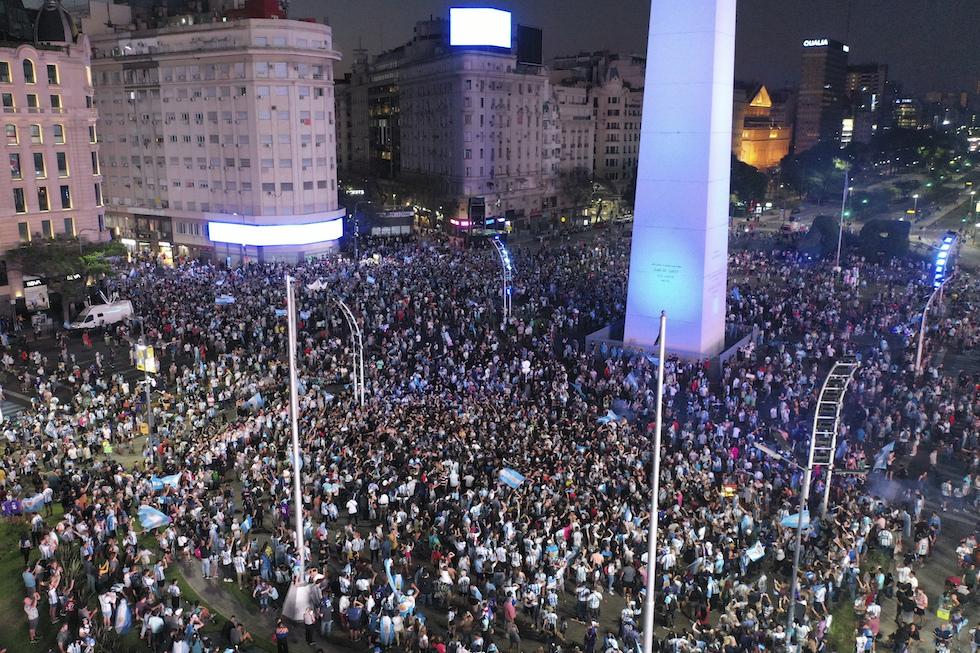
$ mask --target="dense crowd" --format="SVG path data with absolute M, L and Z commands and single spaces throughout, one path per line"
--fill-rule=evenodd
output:
M 183 599 L 168 564 L 242 588 L 262 612 L 278 610 L 291 583 L 308 583 L 312 607 L 303 618 L 307 643 L 343 636 L 364 646 L 441 653 L 519 651 L 545 646 L 632 650 L 640 640 L 648 564 L 647 539 L 657 366 L 648 354 L 610 345 L 585 346 L 583 336 L 624 313 L 629 240 L 562 242 L 511 252 L 517 270 L 513 319 L 502 327 L 497 302 L 499 271 L 492 250 L 461 250 L 435 241 L 377 247 L 357 263 L 337 256 L 296 266 L 255 264 L 232 271 L 186 263 L 164 270 L 147 261 L 121 272 L 106 290 L 133 301 L 138 319 L 104 335 L 110 352 L 142 334 L 159 354 L 162 381 L 141 463 L 129 470 L 113 461 L 114 448 L 134 446 L 144 415 L 142 388 L 127 384 L 108 354 L 82 370 L 63 341 L 56 361 L 31 352 L 5 363 L 37 399 L 37 411 L 22 429 L 8 428 L 0 501 L 9 519 L 24 523 L 25 607 L 33 640 L 40 622 L 55 623 L 62 651 L 95 650 L 97 639 L 127 611 L 151 649 L 178 653 L 203 650 L 199 632 L 213 616 Z M 908 479 L 909 459 L 922 447 L 950 456 L 976 449 L 977 383 L 943 375 L 928 356 L 940 344 L 966 350 L 976 342 L 969 318 L 978 287 L 966 274 L 956 281 L 946 318 L 929 338 L 924 375 L 916 375 L 908 326 L 930 291 L 922 264 L 849 262 L 843 275 L 791 251 L 733 252 L 728 322 L 755 326 L 755 335 L 715 369 L 706 361 L 665 361 L 665 401 L 655 579 L 659 647 L 667 651 L 825 650 L 836 603 L 854 605 L 858 647 L 879 638 L 881 604 L 894 598 L 899 614 L 894 651 L 919 638 L 914 560 L 925 560 L 941 531 L 939 515 L 923 509 L 934 477 Z M 815 398 L 831 361 L 849 353 L 862 361 L 845 406 L 838 465 L 854 469 L 876 462 L 906 490 L 886 502 L 859 475 L 836 476 L 830 489 L 831 514 L 818 520 L 827 474 L 816 472 L 791 631 L 789 585 L 796 529 L 784 525 L 795 510 L 803 472 L 754 448 L 762 441 L 800 459 L 807 448 Z M 291 487 L 283 275 L 299 279 L 300 427 L 305 548 L 297 551 Z M 351 338 L 335 296 L 350 304 L 365 336 L 367 404 L 350 402 Z M 958 599 L 976 583 L 972 541 L 962 543 L 963 579 L 935 602 L 949 606 L 950 623 L 963 624 Z M 944 479 L 956 509 L 973 501 L 979 460 L 974 456 L 967 478 Z M 219 636 L 233 647 L 252 636 L 246 623 L 229 620 Z M 145 529 L 136 515 L 141 506 L 158 509 L 169 523 Z M 288 649 L 288 623 L 280 623 L 273 634 L 282 652 Z M 25 499 L 41 494 L 46 507 L 26 514 Z M 877 570 L 864 563 L 870 549 L 883 552 Z M 80 574 L 72 576 L 67 552 L 77 552 Z M 234 304 L 214 305 L 218 293 L 234 296 Z M 64 516 L 51 518 L 53 503 L 62 504 Z

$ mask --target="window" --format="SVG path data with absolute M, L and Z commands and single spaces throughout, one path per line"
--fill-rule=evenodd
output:
M 93 175 L 97 175 L 100 174 L 100 167 L 97 152 L 91 152 L 92 166 Z
M 13 97 L 12 93 L 3 93 L 1 97 L 2 97 L 2 104 L 4 108 L 12 108 L 14 105 Z
M 24 59 L 23 65 L 24 79 L 25 83 L 32 84 L 36 83 L 35 71 L 33 62 L 29 59 Z
M 244 158 L 239 160 L 239 167 L 242 168 L 250 168 L 250 159 L 246 159 Z
M 67 185 L 60 186 L 60 191 L 61 203 L 62 209 L 71 209 L 72 207 L 70 195 L 70 187 Z
M 9 156 L 10 169 L 13 180 L 19 180 L 23 178 L 21 169 L 20 154 L 12 153 Z
M 64 126 L 57 124 L 53 126 L 54 142 L 56 144 L 65 144 Z
M 69 218 L 64 218 L 64 233 L 68 235 L 75 235 L 73 218 L 67 217 Z
M 30 233 L 29 226 L 27 222 L 18 223 L 19 238 L 21 243 L 26 243 L 30 242 Z
M 275 184 L 273 183 L 262 183 L 262 191 L 265 192 L 275 192 Z
M 56 155 L 58 170 L 58 175 L 63 178 L 69 176 L 67 160 L 67 156 L 65 152 L 57 152 Z M 92 154 L 95 155 L 94 151 Z
M 34 109 L 38 108 L 38 94 L 27 94 L 27 106 Z
M 33 154 L 35 173 L 35 178 L 46 178 L 45 168 L 44 157 L 43 153 L 38 152 Z
M 42 144 L 42 136 L 41 129 L 40 125 L 32 124 L 30 127 L 31 140 L 32 144 Z
M 291 168 L 292 166 L 292 159 L 287 158 L 283 158 L 279 160 L 279 167 L 282 168 Z
M 54 85 L 58 85 L 60 83 L 59 80 L 58 69 L 56 64 L 47 64 L 46 68 L 47 70 L 47 74 L 48 84 Z
M 53 232 L 52 227 L 51 220 L 41 220 L 42 228 L 42 236 L 49 239 L 53 237 Z
M 0 83 L 11 83 L 10 66 L 8 62 L 0 62 Z
M 47 187 L 42 186 L 37 188 L 38 207 L 39 211 L 46 211 L 50 210 L 50 206 Z
M 95 125 L 90 125 L 88 129 L 89 129 L 89 133 L 90 143 L 94 143 L 97 142 L 97 134 Z
M 102 187 L 100 183 L 94 183 L 94 192 L 97 206 L 103 206 L 102 193 Z
M 291 183 L 281 183 L 280 188 L 281 192 L 287 191 L 292 192 L 293 190 L 293 184 Z
M 16 213 L 26 213 L 26 206 L 24 190 L 23 188 L 14 188 L 13 193 L 15 208 Z M 26 242 L 23 238 L 22 241 Z
M 17 131 L 17 127 L 15 125 L 11 125 L 7 124 L 5 128 L 7 144 L 10 145 L 16 145 L 19 143 Z

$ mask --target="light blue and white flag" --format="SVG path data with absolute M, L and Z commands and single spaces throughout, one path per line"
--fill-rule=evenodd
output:
M 781 526 L 788 528 L 796 528 L 799 520 L 799 516 L 798 512 L 795 512 L 781 520 Z M 808 510 L 803 510 L 803 528 L 807 530 L 810 526 L 810 515 Z
M 623 418 L 611 410 L 607 410 L 607 414 L 597 420 L 601 424 L 607 424 L 611 422 L 616 422 Z
M 147 505 L 141 505 L 138 511 L 138 516 L 142 525 L 145 530 L 150 530 L 170 523 L 170 518 L 164 513 L 157 509 Z
M 24 512 L 38 512 L 44 507 L 44 497 L 43 492 L 22 500 L 22 508 Z
M 119 635 L 124 635 L 128 633 L 132 624 L 132 618 L 131 611 L 129 607 L 127 599 L 121 598 L 118 603 L 115 612 L 113 620 L 114 628 Z
M 515 489 L 523 483 L 526 477 L 515 470 L 511 468 L 505 468 L 499 472 L 499 481 Z

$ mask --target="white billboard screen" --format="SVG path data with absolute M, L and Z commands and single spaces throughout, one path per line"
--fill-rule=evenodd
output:
M 450 45 L 455 46 L 490 46 L 506 48 L 512 48 L 512 28 L 510 12 L 489 8 L 450 8 Z
M 249 246 L 293 246 L 306 245 L 336 240 L 343 236 L 343 220 L 340 218 L 323 222 L 306 224 L 268 225 L 249 225 L 233 223 L 208 222 L 209 237 L 212 241 Z

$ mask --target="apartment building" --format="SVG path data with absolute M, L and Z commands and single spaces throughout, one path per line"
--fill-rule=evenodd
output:
M 214 19 L 191 15 L 173 17 L 165 27 L 92 36 L 95 107 L 100 110 L 101 166 L 105 176 L 106 222 L 131 248 L 154 252 L 164 261 L 185 257 L 235 265 L 245 260 L 294 260 L 335 250 L 343 231 L 344 209 L 338 206 L 333 66 L 341 57 L 333 48 L 331 27 L 313 22 L 262 18 Z

